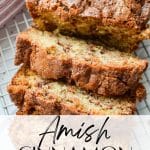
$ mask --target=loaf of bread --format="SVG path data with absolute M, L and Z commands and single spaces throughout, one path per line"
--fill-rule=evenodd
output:
M 117 95 L 123 95 L 130 90 L 135 89 L 140 79 L 142 74 L 146 69 L 148 64 L 146 60 L 141 60 L 131 54 L 120 52 L 111 48 L 107 48 L 98 45 L 91 41 L 77 39 L 72 37 L 64 36 L 60 35 L 59 33 L 43 32 L 33 28 L 32 28 L 18 35 L 17 42 L 17 49 L 15 61 L 16 66 L 22 63 L 30 65 L 32 71 L 36 71 L 42 78 L 49 79 L 53 79 L 57 80 L 60 79 L 64 79 L 68 81 L 74 83 L 81 88 L 94 92 L 98 94 L 106 96 Z
M 135 50 L 141 40 L 148 38 L 150 38 L 150 31 L 147 27 L 147 23 L 149 19 L 150 15 L 150 4 L 149 0 L 89 0 L 31 0 L 26 0 L 27 6 L 33 18 L 36 27 L 42 30 L 46 30 L 51 31 L 57 28 L 64 34 L 66 34 L 92 38 L 96 37 L 107 45 L 112 46 L 121 50 Z
M 75 114 L 82 115 L 80 114 L 103 115 L 130 115 L 134 113 L 136 109 L 136 96 L 142 95 L 139 93 L 144 93 L 143 87 L 137 92 L 132 94 L 132 96 L 124 96 L 116 98 L 105 97 L 99 96 L 96 94 L 88 93 L 72 85 L 65 84 L 59 81 L 58 82 L 50 80 L 45 80 L 41 78 L 41 77 L 37 75 L 27 67 L 23 66 L 18 72 L 12 80 L 8 87 L 8 91 L 13 101 L 19 109 L 18 114 L 27 115 L 27 114 L 38 115 L 46 115 L 50 114 L 54 115 L 58 114 L 62 115 L 66 114 L 67 115 Z M 144 96 L 140 97 L 141 98 Z

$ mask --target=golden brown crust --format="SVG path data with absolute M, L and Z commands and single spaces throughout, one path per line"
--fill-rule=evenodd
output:
M 20 80 L 19 84 L 20 82 L 20 86 L 16 86 L 16 79 L 18 78 L 18 74 L 19 72 L 24 73 L 25 69 L 24 69 L 21 67 L 12 79 L 11 82 L 7 88 L 7 90 L 9 93 L 11 98 L 15 104 L 16 106 L 21 107 L 24 101 L 24 97 L 27 87 L 28 89 L 28 84 L 26 80 L 22 79 L 23 80 Z
M 141 101 L 142 100 L 146 97 L 146 91 L 145 87 L 141 84 L 139 84 L 135 93 L 135 95 L 137 99 L 137 100 Z
M 149 20 L 150 11 L 150 7 L 149 0 L 135 1 L 137 0 L 110 0 L 112 1 L 107 0 L 103 0 L 99 1 L 95 0 L 71 0 L 73 1 L 67 0 L 58 1 L 46 0 L 27 0 L 26 2 L 28 7 L 32 14 L 33 18 L 36 17 L 41 14 L 45 11 L 54 13 L 54 15 L 58 16 L 63 20 L 68 20 L 68 19 L 81 16 L 82 17 L 92 17 L 100 21 L 101 24 L 106 25 L 110 25 L 125 26 L 129 28 L 143 28 L 148 20 Z M 102 17 L 102 19 L 99 18 Z
M 58 27 L 63 34 L 67 33 L 68 34 L 86 37 L 99 37 L 99 39 L 107 45 L 117 47 L 122 50 L 129 50 L 129 49 L 133 50 L 137 47 L 139 42 L 145 38 L 149 38 L 150 36 L 146 35 L 147 36 L 142 36 L 141 32 L 146 28 L 146 24 L 149 19 L 150 13 L 150 5 L 149 0 L 142 0 L 138 1 L 134 0 L 103 0 L 97 1 L 99 0 L 72 0 L 74 1 L 66 0 L 61 1 L 43 0 L 27 0 L 27 6 L 33 18 L 36 27 L 42 30 L 46 30 L 51 31 Z
M 11 99 L 12 99 L 16 106 L 21 107 L 23 104 L 24 100 L 24 96 L 26 89 L 26 88 L 21 87 L 23 86 L 16 87 L 18 86 L 12 86 L 14 85 L 10 86 L 12 85 L 8 86 L 8 89 L 7 89 L 10 94 Z
M 120 64 L 116 65 L 112 64 L 106 65 L 108 64 L 102 64 L 98 62 L 89 63 L 89 62 L 84 60 L 80 61 L 77 58 L 76 60 L 67 54 L 67 58 L 60 58 L 56 55 L 51 55 L 47 54 L 47 51 L 42 48 L 38 42 L 34 42 L 27 36 L 28 31 L 19 35 L 17 39 L 17 51 L 16 53 L 15 64 L 18 65 L 22 63 L 26 64 L 30 64 L 31 69 L 35 71 L 44 78 L 47 79 L 55 79 L 55 80 L 63 78 L 67 79 L 67 81 L 71 81 L 75 82 L 76 85 L 84 89 L 92 91 L 98 93 L 98 94 L 107 96 L 112 95 L 122 95 L 129 91 L 129 90 L 134 89 L 137 85 L 140 79 L 142 74 L 145 70 L 146 69 L 148 64 L 146 60 L 137 60 L 139 59 L 135 60 L 139 62 L 137 66 L 124 65 L 120 66 Z
M 113 98 L 112 100 L 108 100 L 112 98 L 106 98 L 106 100 L 100 97 L 99 96 L 99 100 L 94 99 L 94 96 L 93 98 L 90 102 L 95 104 L 96 105 L 101 105 L 98 107 L 102 107 L 102 109 L 98 110 L 91 109 L 89 110 L 84 108 L 79 99 L 78 98 L 74 99 L 73 97 L 69 99 L 66 101 L 63 100 L 59 94 L 56 94 L 49 92 L 44 87 L 52 81 L 48 81 L 42 80 L 38 81 L 36 77 L 37 75 L 32 73 L 33 85 L 30 84 L 32 83 L 26 83 L 31 81 L 28 80 L 27 73 L 30 77 L 31 71 L 29 73 L 29 71 L 28 67 L 22 67 L 18 72 L 13 79 L 11 83 L 8 87 L 8 91 L 12 97 L 13 102 L 15 102 L 15 103 L 19 109 L 18 113 L 16 114 L 21 115 L 52 115 L 56 114 L 65 115 L 79 115 L 83 114 L 90 115 L 129 115 L 134 114 L 134 113 L 136 109 L 136 99 L 140 100 L 139 99 L 139 97 L 135 97 L 135 93 L 131 95 Z M 77 90 L 75 86 L 70 86 L 68 85 L 70 91 L 73 93 Z M 140 84 L 140 91 L 144 91 L 143 87 Z M 99 101 L 101 98 L 102 100 L 103 101 Z M 137 90 L 138 92 L 138 87 Z
M 26 94 L 24 96 L 24 102 L 22 106 L 18 108 L 20 108 L 20 114 L 19 112 L 16 114 L 20 115 L 22 111 L 22 114 L 27 115 L 25 114 L 32 115 L 32 114 L 36 115 L 40 114 L 41 115 L 51 115 L 55 114 L 55 115 L 59 114 L 59 110 L 57 106 L 57 97 L 55 97 L 52 95 L 47 99 L 39 94 L 42 94 L 39 88 L 38 90 L 37 88 L 36 92 L 31 90 L 27 90 Z

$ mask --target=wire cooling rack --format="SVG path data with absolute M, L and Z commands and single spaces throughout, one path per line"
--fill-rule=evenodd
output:
M 10 98 L 7 92 L 7 86 L 11 79 L 14 75 L 18 69 L 18 67 L 14 65 L 15 47 L 15 40 L 18 33 L 24 30 L 29 27 L 32 21 L 28 12 L 25 8 L 16 16 L 16 17 L 2 28 L 0 30 L 0 115 L 14 115 L 17 109 L 13 103 L 12 103 Z M 147 71 L 144 73 L 143 78 L 141 82 L 143 83 L 146 88 L 147 92 L 147 96 L 137 107 L 137 114 L 146 115 L 150 114 L 150 66 Z M 139 57 L 143 59 L 147 59 L 150 64 L 150 40 L 145 40 L 139 45 L 139 49 L 135 52 Z
M 16 37 L 18 33 L 23 31 L 31 25 L 32 20 L 29 15 L 29 14 L 25 8 L 19 12 L 17 16 L 16 16 L 7 24 L 2 28 L 0 30 L 0 115 L 10 115 L 15 114 L 15 113 L 17 109 L 11 101 L 11 100 L 7 92 L 7 86 L 11 79 L 18 69 L 18 67 L 14 65 L 15 48 L 16 50 L 15 43 Z

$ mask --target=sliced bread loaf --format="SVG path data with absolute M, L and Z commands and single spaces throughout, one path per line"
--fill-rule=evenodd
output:
M 26 67 L 22 67 L 15 76 L 8 87 L 8 91 L 13 101 L 17 105 L 19 109 L 18 114 L 29 114 L 44 115 L 53 114 L 51 115 L 58 114 L 80 114 L 103 115 L 130 115 L 134 113 L 136 109 L 136 99 L 139 99 L 139 97 L 135 97 L 140 95 L 140 99 L 144 97 L 142 96 L 145 91 L 144 91 L 143 87 L 138 90 L 131 96 L 128 95 L 116 98 L 105 97 L 99 96 L 96 94 L 87 93 L 87 92 L 80 89 L 75 86 L 65 84 L 62 82 L 57 82 L 49 80 L 45 80 Z
M 41 76 L 46 79 L 58 79 L 63 78 L 70 82 L 74 81 L 76 85 L 84 89 L 103 95 L 107 96 L 112 95 L 122 95 L 132 89 L 132 90 L 136 88 L 143 72 L 144 72 L 148 64 L 146 60 L 141 60 L 131 54 L 120 52 L 114 49 L 110 48 L 106 48 L 98 45 L 92 41 L 82 40 L 76 38 L 65 36 L 60 35 L 59 33 L 43 32 L 33 28 L 32 28 L 20 34 L 17 39 L 17 49 L 15 61 L 15 64 L 18 65 L 22 63 L 30 65 L 31 69 L 37 72 Z
M 34 21 L 36 27 L 42 30 L 46 30 L 51 31 L 57 28 L 64 34 L 74 35 L 92 38 L 96 37 L 107 45 L 115 47 L 121 50 L 135 50 L 135 49 L 140 41 L 146 38 L 150 38 L 150 29 L 146 29 L 146 25 L 149 19 L 150 13 L 150 5 L 149 0 L 89 0 L 47 0 L 26 0 L 27 4 L 27 8 L 28 8 Z

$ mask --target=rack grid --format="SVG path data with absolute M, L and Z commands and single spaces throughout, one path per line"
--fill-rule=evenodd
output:
M 0 115 L 13 115 L 18 110 L 12 102 L 7 92 L 7 86 L 11 79 L 14 75 L 18 69 L 18 68 L 19 67 L 14 65 L 15 47 L 15 43 L 16 37 L 19 32 L 23 31 L 31 25 L 32 21 L 32 20 L 28 12 L 24 7 L 12 20 L 2 28 L 0 30 Z M 150 66 L 149 66 L 146 72 L 145 72 L 141 81 L 144 85 L 147 91 L 147 96 L 143 101 L 138 104 L 136 114 L 143 115 L 150 115 Z M 147 59 L 150 64 L 150 40 L 145 40 L 140 44 L 138 50 L 134 53 L 137 55 L 141 58 L 143 59 Z

